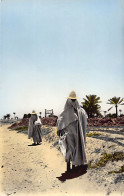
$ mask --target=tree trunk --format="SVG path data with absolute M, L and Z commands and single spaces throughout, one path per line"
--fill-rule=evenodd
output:
M 116 118 L 118 115 L 117 107 L 119 106 L 115 105 L 116 109 Z

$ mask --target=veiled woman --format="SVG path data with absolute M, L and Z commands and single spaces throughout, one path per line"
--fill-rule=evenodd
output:
M 29 121 L 28 135 L 28 139 L 33 138 L 33 142 L 35 142 L 31 145 L 39 145 L 40 143 L 41 141 L 42 143 L 41 128 L 42 124 L 41 121 L 38 116 L 36 112 L 33 110 L 31 114 L 31 118 L 30 116 Z
M 72 163 L 72 167 L 83 165 L 85 165 L 87 164 L 86 155 L 86 149 L 85 151 L 86 145 L 86 133 L 87 119 L 87 115 L 84 109 L 80 107 L 79 102 L 78 104 L 76 93 L 73 91 L 70 93 L 65 105 L 64 110 L 60 115 L 57 122 L 57 135 L 61 136 L 60 137 L 59 141 L 60 145 L 60 148 L 62 152 L 65 157 L 65 161 L 67 162 L 67 171 L 70 170 L 70 160 Z

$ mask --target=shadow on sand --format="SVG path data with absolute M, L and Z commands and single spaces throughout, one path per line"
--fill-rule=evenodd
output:
M 33 144 L 35 143 L 28 145 L 29 146 L 36 146 L 34 147 L 41 145 L 41 143 L 39 144 Z
M 78 166 L 72 169 L 69 170 L 71 171 L 66 171 L 63 173 L 62 173 L 60 177 L 55 177 L 59 179 L 57 180 L 60 180 L 62 182 L 66 181 L 67 179 L 71 179 L 76 178 L 80 176 L 85 174 L 86 172 L 87 174 L 87 167 L 89 166 L 85 165 L 80 165 L 82 166 Z

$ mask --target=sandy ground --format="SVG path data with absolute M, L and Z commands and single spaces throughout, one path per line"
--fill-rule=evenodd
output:
M 22 133 L 18 133 L 15 131 L 10 131 L 7 127 L 9 125 L 0 125 L 0 149 L 1 153 L 0 162 L 0 196 L 9 195 L 30 195 L 28 196 L 37 195 L 47 195 L 68 196 L 79 195 L 88 196 L 113 195 L 111 196 L 118 195 L 124 195 L 122 189 L 117 195 L 117 192 L 111 194 L 107 192 L 107 189 L 104 189 L 105 184 L 101 185 L 94 180 L 93 173 L 98 178 L 96 170 L 93 171 L 89 170 L 85 174 L 80 176 L 77 178 L 70 179 L 63 182 L 59 181 L 57 177 L 61 176 L 61 174 L 65 172 L 66 168 L 66 163 L 65 165 L 64 159 L 61 153 L 57 149 L 52 147 L 50 143 L 44 138 L 42 144 L 37 146 L 29 146 L 33 142 L 27 139 L 27 135 Z M 91 144 L 86 148 L 88 149 Z

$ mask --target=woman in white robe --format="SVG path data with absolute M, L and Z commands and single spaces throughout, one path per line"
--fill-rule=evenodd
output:
M 67 170 L 71 169 L 70 168 L 70 161 L 72 161 L 72 163 L 73 167 L 87 164 L 86 155 L 86 149 L 85 151 L 86 145 L 86 133 L 87 119 L 87 115 L 84 109 L 80 107 L 80 106 L 77 100 L 76 93 L 73 91 L 72 91 L 69 96 L 67 100 L 65 105 L 64 110 L 60 115 L 57 122 L 57 135 L 61 136 L 60 137 L 59 144 L 60 142 L 60 149 L 61 149 L 64 156 L 65 156 L 65 160 L 67 163 Z
M 41 121 L 35 111 L 32 111 L 31 118 L 30 116 L 29 122 L 28 135 L 28 139 L 33 138 L 33 143 L 34 141 L 33 145 L 38 145 L 41 144 L 39 143 L 43 141 L 42 140 L 41 125 L 42 125 Z

